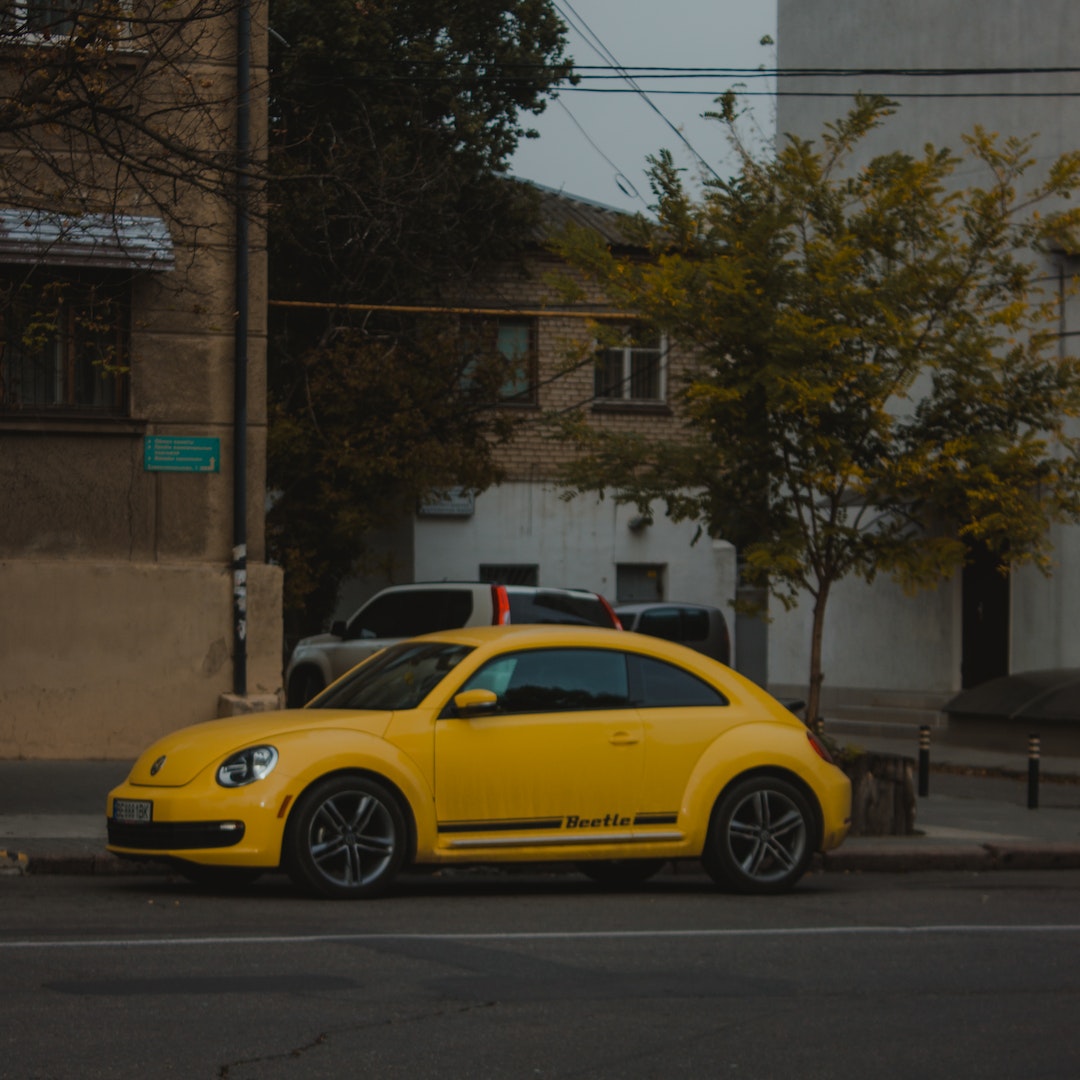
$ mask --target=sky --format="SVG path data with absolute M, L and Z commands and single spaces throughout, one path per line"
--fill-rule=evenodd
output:
M 776 0 L 664 0 L 660 3 L 641 3 L 634 0 L 552 0 L 569 29 L 567 50 L 577 66 L 618 64 L 630 70 L 649 101 L 632 92 L 625 81 L 616 79 L 582 83 L 614 93 L 565 88 L 540 117 L 526 119 L 541 137 L 522 141 L 510 165 L 513 175 L 577 196 L 628 210 L 645 210 L 652 199 L 646 174 L 648 156 L 666 148 L 696 176 L 701 170 L 696 154 L 723 176 L 731 171 L 732 159 L 720 125 L 700 116 L 713 106 L 713 99 L 740 80 L 738 76 L 719 74 L 693 79 L 648 79 L 639 69 L 646 67 L 755 69 L 775 67 L 775 46 L 761 46 L 762 36 L 776 37 Z M 771 129 L 772 98 L 752 97 L 758 125 Z M 748 89 L 762 89 L 761 80 L 744 83 Z M 671 90 L 694 90 L 692 94 L 664 93 Z

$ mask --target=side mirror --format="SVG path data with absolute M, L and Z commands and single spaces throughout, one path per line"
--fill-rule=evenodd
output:
M 343 640 L 346 636 L 347 628 L 346 622 L 342 620 L 337 620 L 332 623 L 329 633 Z
M 455 696 L 453 700 L 458 716 L 464 718 L 493 713 L 498 709 L 499 704 L 498 695 L 493 691 L 486 689 L 474 689 L 461 692 Z

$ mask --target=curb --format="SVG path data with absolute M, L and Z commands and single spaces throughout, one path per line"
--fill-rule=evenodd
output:
M 1080 869 L 1080 845 L 1071 843 L 1033 842 L 1014 842 L 1007 844 L 988 843 L 977 845 L 939 845 L 927 847 L 904 843 L 876 849 L 842 848 L 820 856 L 822 870 L 826 872 L 890 872 L 897 873 L 939 871 L 981 872 L 1019 870 Z
M 1014 842 L 1008 844 L 952 845 L 938 844 L 931 846 L 902 841 L 881 847 L 845 848 L 814 856 L 809 872 L 828 873 L 853 873 L 978 872 L 1032 870 L 1080 870 L 1080 845 L 1074 843 Z M 175 875 L 176 869 L 168 863 L 122 859 L 109 853 L 95 854 L 60 853 L 37 855 L 0 850 L 0 875 L 81 876 L 119 877 L 124 876 Z M 671 876 L 701 870 L 698 863 L 671 862 L 665 872 Z

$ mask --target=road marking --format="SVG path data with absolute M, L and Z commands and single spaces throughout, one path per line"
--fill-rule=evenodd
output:
M 775 938 L 809 936 L 924 936 L 954 934 L 1063 934 L 1080 933 L 1080 924 L 985 925 L 957 924 L 917 926 L 862 926 L 729 929 L 550 932 L 524 932 L 384 933 L 181 937 L 30 940 L 0 941 L 0 950 L 126 948 L 181 948 L 195 946 L 231 946 L 317 944 L 378 944 L 400 942 L 501 942 L 723 938 Z

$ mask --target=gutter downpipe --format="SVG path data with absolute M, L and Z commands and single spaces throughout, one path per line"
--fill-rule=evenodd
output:
M 250 107 L 251 29 L 250 0 L 240 0 L 238 7 L 237 45 L 237 115 L 236 128 L 237 146 L 235 283 L 236 301 L 234 346 L 233 547 L 232 555 L 234 640 L 233 657 L 233 689 L 236 696 L 247 696 L 247 658 L 246 643 L 247 621 L 247 527 L 247 399 L 249 304 L 249 221 Z

